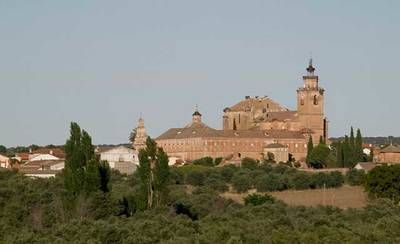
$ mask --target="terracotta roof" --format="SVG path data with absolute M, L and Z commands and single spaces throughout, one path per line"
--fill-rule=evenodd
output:
M 38 169 L 44 167 L 50 167 L 57 164 L 64 162 L 64 160 L 43 160 L 39 161 L 29 161 L 22 165 L 20 169 Z
M 236 104 L 229 108 L 228 109 L 228 110 L 233 111 L 240 111 L 259 110 L 266 109 L 267 112 L 282 111 L 288 111 L 288 109 L 282 106 L 278 103 L 268 97 L 249 97 L 245 99 Z
M 203 137 L 210 138 L 220 137 L 221 138 L 282 138 L 286 138 L 303 139 L 304 135 L 298 131 L 276 130 L 264 130 L 266 131 L 258 130 L 217 130 L 210 127 L 203 123 L 198 123 L 194 122 L 183 128 L 172 128 L 168 130 L 164 133 L 159 136 L 156 140 L 174 139 L 197 138 Z
M 40 148 L 40 149 L 32 151 L 31 155 L 32 154 L 49 154 L 54 156 L 58 158 L 65 158 L 65 155 L 64 150 L 63 150 L 59 148 Z
M 390 145 L 384 148 L 379 152 L 383 153 L 400 153 L 400 147 L 398 146 L 392 145 Z
M 16 153 L 15 157 L 17 157 L 21 158 L 22 161 L 26 161 L 29 160 L 29 155 L 31 154 L 27 153 Z

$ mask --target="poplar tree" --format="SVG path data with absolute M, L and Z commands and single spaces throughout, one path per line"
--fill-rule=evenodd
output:
M 70 128 L 70 136 L 66 143 L 65 148 L 66 157 L 65 164 L 65 170 L 64 183 L 67 190 L 72 196 L 76 196 L 83 192 L 89 194 L 98 190 L 103 190 L 100 186 L 101 180 L 106 180 L 108 185 L 109 175 L 106 177 L 100 174 L 99 164 L 99 160 L 94 151 L 94 147 L 90 136 L 86 131 L 81 129 L 77 123 L 72 122 Z
M 149 137 L 148 137 L 146 141 L 146 148 L 140 150 L 139 155 L 139 162 L 138 173 L 140 177 L 142 190 L 143 195 L 148 209 L 160 206 L 164 203 L 167 198 L 168 193 L 167 184 L 169 177 L 169 172 L 168 157 L 166 153 L 161 149 L 163 148 L 158 148 L 156 142 Z

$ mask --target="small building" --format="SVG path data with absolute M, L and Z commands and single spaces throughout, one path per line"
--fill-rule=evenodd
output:
M 268 144 L 268 145 L 264 147 L 264 157 L 267 158 L 268 158 L 268 153 L 272 153 L 275 161 L 278 162 L 287 162 L 289 159 L 288 147 L 279 143 L 271 143 L 273 144 Z
M 357 163 L 354 167 L 354 169 L 366 171 L 364 172 L 368 172 L 377 166 L 377 164 L 373 162 L 361 162 Z
M 0 154 L 0 167 L 5 168 L 9 168 L 10 166 L 10 160 L 9 158 L 5 156 Z
M 33 161 L 29 161 L 22 165 L 20 167 L 18 171 L 24 174 L 25 176 L 37 178 L 46 178 L 55 177 L 55 175 L 63 170 L 65 166 L 65 161 L 63 160 L 35 160 Z
M 102 160 L 104 160 L 108 162 L 110 166 L 110 168 L 115 169 L 121 172 L 122 173 L 128 174 L 132 174 L 136 169 L 138 164 L 139 164 L 138 160 L 138 156 L 136 151 L 130 148 L 128 148 L 124 146 L 119 146 L 103 151 L 99 151 L 101 161 Z
M 378 155 L 376 157 L 378 163 L 398 164 L 400 163 L 400 148 L 399 146 L 390 144 L 390 145 L 385 147 L 379 151 Z

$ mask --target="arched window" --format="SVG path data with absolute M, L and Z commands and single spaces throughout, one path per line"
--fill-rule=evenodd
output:
M 300 99 L 300 105 L 304 105 L 304 98 L 303 95 Z
M 262 112 L 263 110 L 263 113 L 266 113 L 267 109 L 265 108 L 263 108 Z
M 314 105 L 318 105 L 318 99 L 317 95 L 314 95 L 313 99 L 313 103 Z

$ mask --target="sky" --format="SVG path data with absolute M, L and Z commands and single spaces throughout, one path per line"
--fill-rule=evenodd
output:
M 203 121 L 214 128 L 222 128 L 223 109 L 236 103 L 248 95 L 265 95 L 294 110 L 296 106 L 296 89 L 300 86 L 311 54 L 322 86 L 326 89 L 325 111 L 330 123 L 329 136 L 341 136 L 348 132 L 350 125 L 359 128 L 365 136 L 400 136 L 400 115 L 397 108 L 400 85 L 400 1 L 339 0 L 335 1 L 266 1 L 207 0 L 197 1 L 185 0 L 101 1 L 80 0 L 58 1 L 46 0 L 28 1 L 0 0 L 0 143 L 7 146 L 63 144 L 68 137 L 70 121 L 75 121 L 90 134 L 96 144 L 127 143 L 130 130 L 137 125 L 138 118 L 142 113 L 148 133 L 155 138 L 170 127 L 180 127 L 189 123 L 196 104 L 203 115 Z

